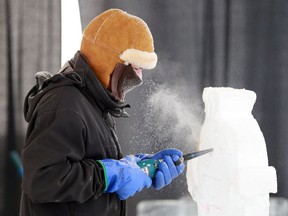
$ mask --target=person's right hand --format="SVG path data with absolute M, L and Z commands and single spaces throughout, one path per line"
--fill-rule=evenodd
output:
M 152 182 L 151 178 L 145 174 L 137 164 L 140 160 L 139 158 L 131 155 L 125 157 L 120 160 L 109 159 L 97 160 L 103 166 L 105 175 L 106 183 L 106 188 L 104 192 L 111 193 L 116 192 L 120 199 L 124 200 L 132 196 L 137 192 L 139 192 L 144 188 L 148 188 L 151 186 Z

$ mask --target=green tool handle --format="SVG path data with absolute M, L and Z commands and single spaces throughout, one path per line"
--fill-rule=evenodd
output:
M 137 165 L 152 179 L 154 178 L 159 165 L 163 160 L 161 158 L 160 160 L 154 159 L 145 159 L 137 163 Z M 183 161 L 183 157 L 173 163 L 177 166 L 180 165 Z
M 152 180 L 155 176 L 155 174 L 158 168 L 159 163 L 161 162 L 160 160 L 152 159 L 145 159 L 137 163 L 137 164 Z

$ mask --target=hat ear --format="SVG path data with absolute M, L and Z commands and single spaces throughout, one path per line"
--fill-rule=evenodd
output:
M 133 64 L 144 69 L 151 69 L 155 68 L 157 61 L 157 56 L 155 52 L 148 52 L 142 51 L 135 49 L 127 49 L 120 55 L 120 59 L 131 64 Z
M 103 86 L 107 88 L 109 85 L 112 73 L 117 63 L 122 63 L 127 62 L 138 66 L 145 69 L 151 69 L 155 67 L 157 60 L 157 56 L 154 51 L 153 37 L 146 23 L 138 17 L 129 14 L 119 9 L 111 9 L 104 12 L 91 21 L 84 30 L 80 50 L 86 59 L 89 65 L 97 76 Z

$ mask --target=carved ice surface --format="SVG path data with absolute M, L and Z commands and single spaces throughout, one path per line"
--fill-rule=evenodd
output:
M 265 140 L 257 122 L 251 113 L 256 99 L 256 94 L 252 91 L 243 89 L 223 88 L 214 88 L 210 87 L 204 89 L 203 96 L 203 100 L 205 104 L 205 120 L 201 130 L 200 137 L 199 150 L 214 148 L 213 152 L 192 160 L 188 161 L 187 178 L 187 182 L 189 191 L 198 206 L 198 216 L 269 216 L 269 192 L 275 193 L 277 190 L 276 172 L 274 167 L 268 166 L 268 161 Z

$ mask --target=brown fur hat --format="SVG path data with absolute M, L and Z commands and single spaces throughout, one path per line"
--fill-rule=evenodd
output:
M 84 30 L 81 45 L 80 51 L 105 88 L 109 88 L 111 75 L 117 63 L 133 64 L 144 69 L 152 69 L 156 66 L 157 60 L 157 56 L 154 51 L 153 38 L 151 33 L 146 23 L 138 17 L 129 14 L 119 9 L 111 9 L 102 13 L 91 21 Z

